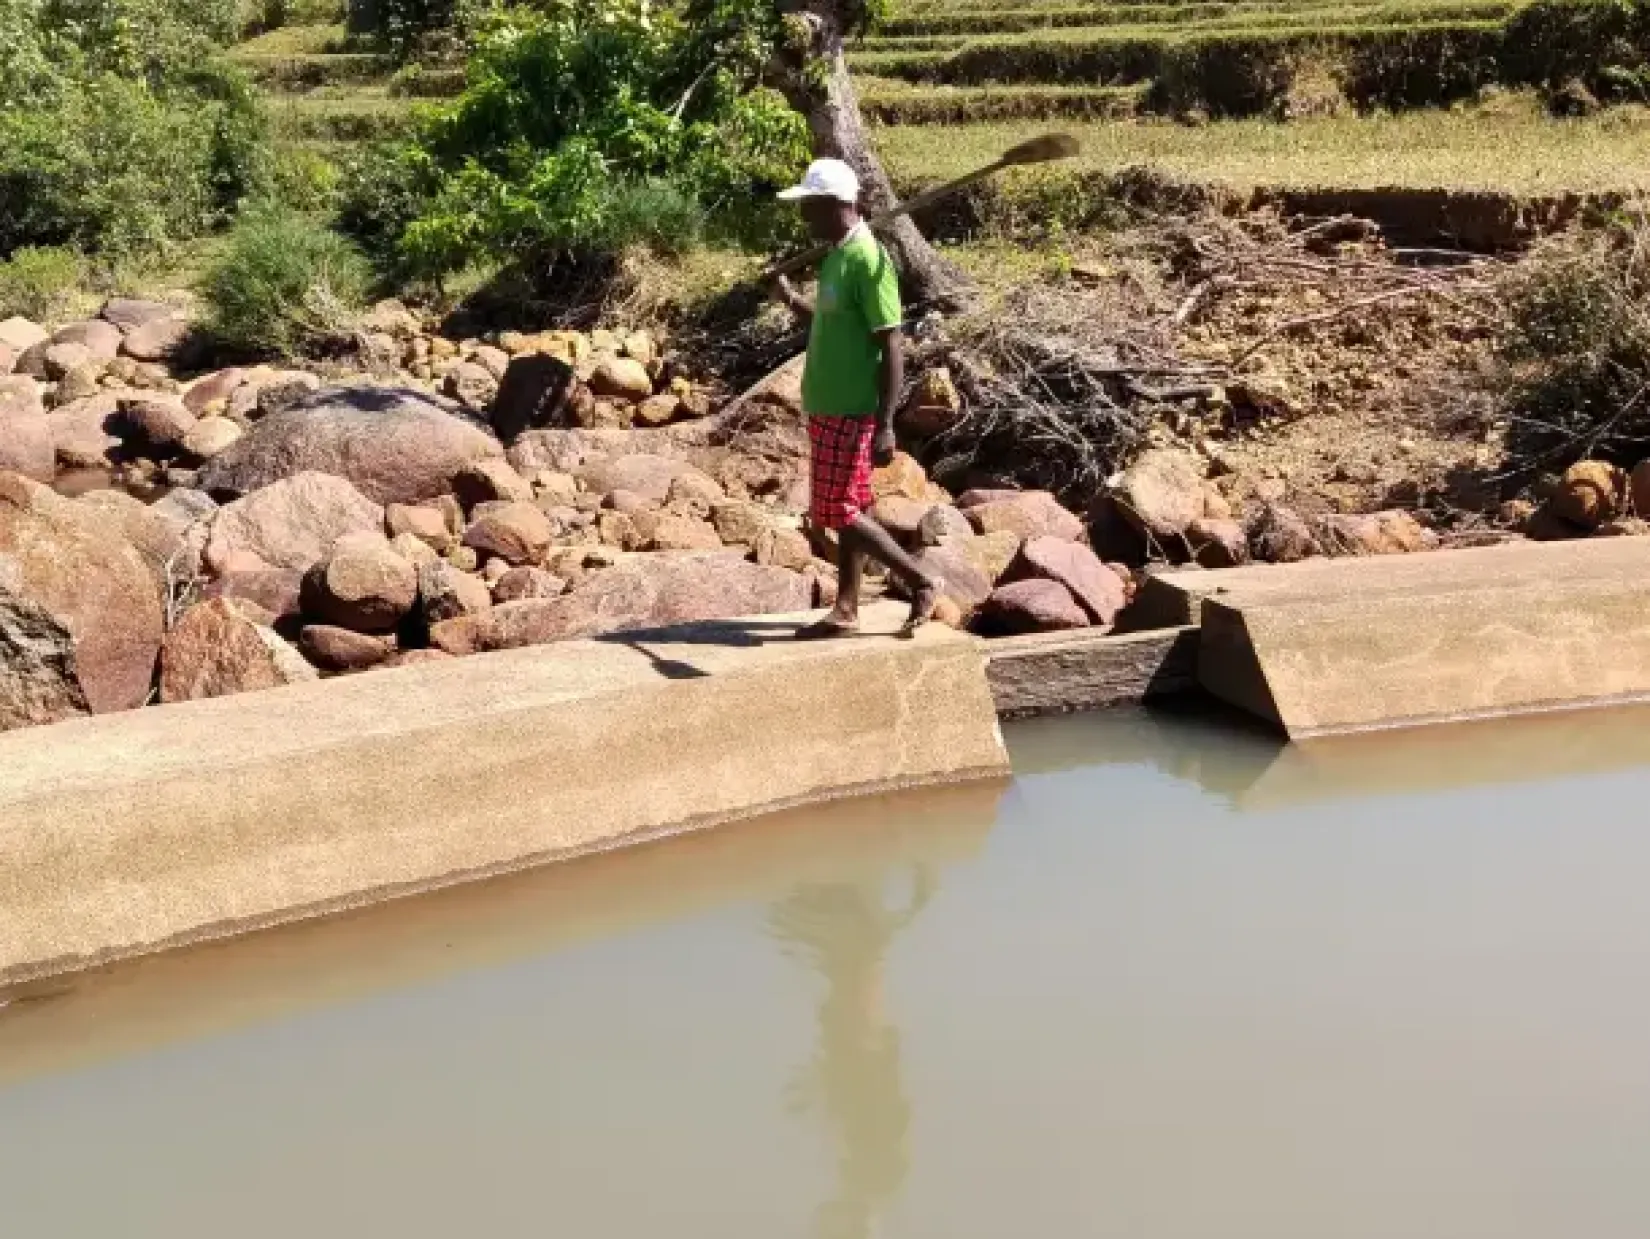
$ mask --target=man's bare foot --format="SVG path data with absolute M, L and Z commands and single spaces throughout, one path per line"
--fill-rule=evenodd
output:
M 798 629 L 794 637 L 799 640 L 814 640 L 836 638 L 854 635 L 860 630 L 857 616 L 843 616 L 834 612 L 822 618 Z
M 931 578 L 912 592 L 911 610 L 906 620 L 899 630 L 898 635 L 905 638 L 914 637 L 919 629 L 932 620 L 940 599 L 944 592 L 944 581 L 939 578 Z

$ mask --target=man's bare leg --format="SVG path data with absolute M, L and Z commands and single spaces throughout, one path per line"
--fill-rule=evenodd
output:
M 836 603 L 825 617 L 799 630 L 798 636 L 804 639 L 832 637 L 852 634 L 858 630 L 860 604 L 865 552 L 851 528 L 837 529 L 838 543 L 837 555 L 838 583 Z
M 846 529 L 839 531 L 845 547 L 851 538 L 856 545 L 902 579 L 911 597 L 911 611 L 901 630 L 902 635 L 909 635 L 932 617 L 943 590 L 943 581 L 923 569 L 899 544 L 886 529 L 866 514 L 860 513 Z M 858 585 L 856 578 L 855 587 L 856 616 Z

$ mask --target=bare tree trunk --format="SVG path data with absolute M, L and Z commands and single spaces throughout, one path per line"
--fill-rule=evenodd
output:
M 869 140 L 845 58 L 841 20 L 835 0 L 811 0 L 805 13 L 814 28 L 814 54 L 825 61 L 828 71 L 823 90 L 807 83 L 798 71 L 786 73 L 786 95 L 808 122 L 815 157 L 841 159 L 853 166 L 861 181 L 861 204 L 871 214 L 897 204 L 892 185 Z M 967 304 L 973 288 L 965 273 L 937 253 L 910 218 L 904 216 L 879 231 L 879 235 L 901 273 L 903 294 L 912 308 L 956 310 Z

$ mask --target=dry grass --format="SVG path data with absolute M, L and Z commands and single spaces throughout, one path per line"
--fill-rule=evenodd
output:
M 1180 179 L 1240 187 L 1434 188 L 1495 191 L 1525 195 L 1650 190 L 1650 109 L 1620 108 L 1587 119 L 1559 120 L 1544 115 L 1532 99 L 1467 110 L 1426 111 L 1390 116 L 1320 118 L 1284 123 L 1256 120 L 1192 126 L 1153 120 L 1066 125 L 1083 143 L 1083 155 L 1069 167 L 1107 171 L 1140 165 Z M 948 127 L 942 130 L 917 126 L 884 128 L 876 141 L 895 176 L 908 184 L 958 175 L 1047 128 L 1044 124 L 1021 122 Z

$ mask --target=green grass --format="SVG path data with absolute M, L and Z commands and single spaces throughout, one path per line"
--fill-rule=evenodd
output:
M 894 79 L 860 78 L 856 83 L 863 113 L 869 120 L 886 125 L 947 125 L 994 121 L 1064 118 L 1095 119 L 1132 116 L 1139 109 L 1144 89 L 1138 86 L 1102 87 L 1029 84 L 973 87 L 927 86 Z
M 1220 122 L 1194 127 L 1163 121 L 1118 122 L 1067 127 L 1083 142 L 1083 155 L 1063 167 L 1073 172 L 1110 172 L 1141 166 L 1173 178 L 1238 187 L 1480 190 L 1524 196 L 1650 191 L 1650 110 L 1623 107 L 1583 120 L 1552 120 L 1529 100 L 1498 108 L 1420 111 L 1391 116 L 1334 118 L 1280 123 L 1255 120 Z M 876 134 L 878 149 L 897 181 L 906 186 L 936 182 L 979 166 L 1009 147 L 1044 130 L 1041 125 L 1004 123 L 948 127 L 943 132 L 921 126 L 889 127 Z
M 339 54 L 270 54 L 238 52 L 235 57 L 261 86 L 274 90 L 301 90 L 346 83 L 370 82 L 384 79 L 389 68 L 383 56 L 361 53 Z
M 979 33 L 970 39 L 967 29 L 952 32 L 887 29 L 857 46 L 861 52 L 951 50 L 984 40 L 997 45 L 1050 40 L 1088 41 L 1097 38 L 1135 38 L 1174 37 L 1192 33 L 1239 33 L 1319 25 L 1344 29 L 1423 26 L 1462 21 L 1493 21 L 1509 16 L 1517 6 L 1515 0 L 1452 0 L 1448 3 L 1428 3 L 1423 0 L 1328 0 L 1324 3 L 1165 7 L 1155 11 L 1134 6 L 1096 13 L 1067 9 L 1047 10 L 1054 20 L 1043 20 L 1039 14 L 984 14 L 966 19 Z
M 319 25 L 293 25 L 270 30 L 245 41 L 236 48 L 234 54 L 238 57 L 310 55 L 343 53 L 351 50 L 347 30 L 342 23 Z
M 408 127 L 416 104 L 414 100 L 389 95 L 385 86 L 358 88 L 348 91 L 320 92 L 298 95 L 274 95 L 267 102 L 277 139 L 294 142 L 365 142 L 395 135 Z

